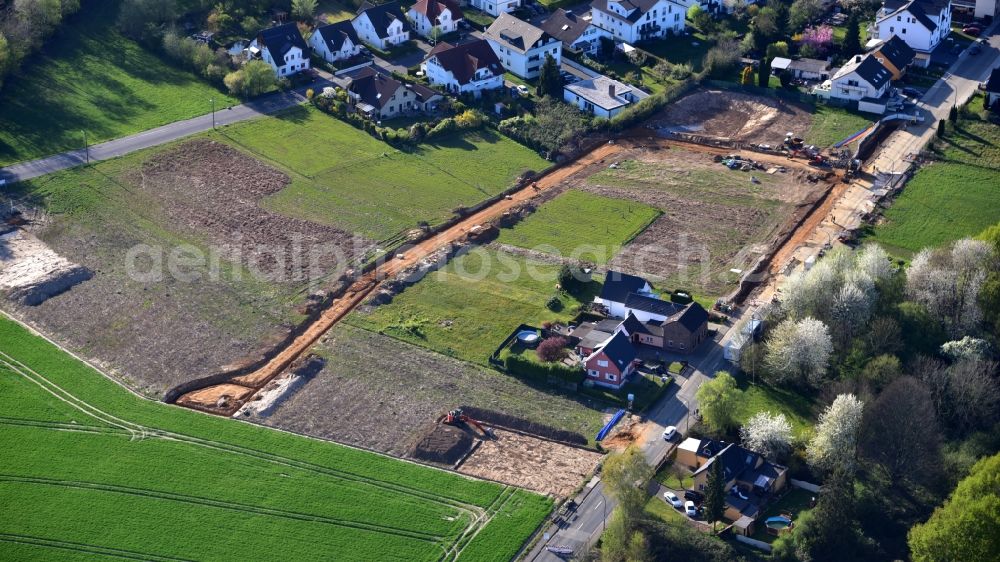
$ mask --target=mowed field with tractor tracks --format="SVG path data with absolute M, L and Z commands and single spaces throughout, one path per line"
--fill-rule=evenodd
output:
M 0 474 L 0 560 L 99 558 L 253 560 L 509 560 L 550 510 L 551 500 L 534 494 L 350 448 L 150 402 L 136 396 L 6 317 L 0 317 L 0 438 L 5 458 Z

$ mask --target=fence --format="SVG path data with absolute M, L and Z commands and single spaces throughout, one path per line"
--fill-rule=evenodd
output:
M 798 488 L 815 493 L 821 492 L 822 486 L 805 481 L 803 481 L 794 479 L 790 479 L 790 484 L 794 487 Z
M 756 540 L 751 538 L 736 534 L 734 534 L 736 540 L 740 542 L 769 553 L 772 551 L 772 546 L 765 542 Z

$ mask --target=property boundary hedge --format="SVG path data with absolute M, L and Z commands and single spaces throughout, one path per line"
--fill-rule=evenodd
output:
M 534 362 L 529 359 L 525 359 L 517 355 L 508 355 L 504 362 L 504 367 L 509 373 L 547 383 L 549 378 L 554 378 L 574 384 L 580 384 L 585 376 L 582 370 L 568 368 L 559 363 L 543 364 Z

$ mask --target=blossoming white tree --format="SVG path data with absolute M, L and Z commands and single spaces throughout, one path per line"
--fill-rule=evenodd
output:
M 826 470 L 844 469 L 849 470 L 853 469 L 856 460 L 858 440 L 863 411 L 863 403 L 852 394 L 840 394 L 821 415 L 813 437 L 807 447 L 807 459 L 813 466 Z
M 806 383 L 815 385 L 821 382 L 826 373 L 833 347 L 829 330 L 823 322 L 810 317 L 798 321 L 786 320 L 775 327 L 766 344 L 765 362 L 777 382 L 785 383 L 789 382 Z
M 783 413 L 773 414 L 768 411 L 761 411 L 750 418 L 740 431 L 741 440 L 744 447 L 750 450 L 761 454 L 769 460 L 774 461 L 788 453 L 791 448 L 791 426 Z

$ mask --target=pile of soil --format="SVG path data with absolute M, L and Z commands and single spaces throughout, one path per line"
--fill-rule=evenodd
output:
M 451 466 L 458 462 L 472 447 L 474 439 L 469 433 L 457 427 L 443 424 L 436 424 L 433 429 L 420 440 L 411 452 L 409 456 L 417 459 Z
M 780 99 L 726 91 L 702 90 L 693 93 L 671 104 L 651 121 L 657 125 L 670 128 L 675 127 L 706 135 L 758 143 L 779 144 L 789 130 L 799 136 L 804 135 L 811 123 L 811 116 L 806 109 Z

